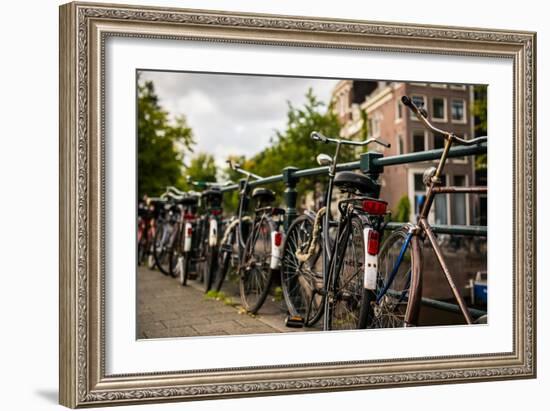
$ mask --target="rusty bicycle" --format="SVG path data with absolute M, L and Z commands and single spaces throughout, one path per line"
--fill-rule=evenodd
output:
M 466 324 L 472 324 L 474 320 L 453 278 L 429 221 L 428 217 L 436 195 L 463 193 L 482 194 L 487 192 L 487 187 L 461 187 L 443 186 L 441 177 L 452 145 L 456 143 L 463 145 L 477 145 L 486 141 L 486 136 L 467 140 L 447 131 L 439 129 L 429 122 L 426 110 L 416 105 L 406 96 L 402 96 L 402 103 L 410 109 L 426 128 L 435 134 L 443 136 L 446 141 L 437 167 L 429 167 L 423 174 L 423 182 L 426 187 L 426 195 L 415 223 L 408 223 L 391 233 L 381 246 L 378 263 L 379 271 L 376 289 L 368 290 L 365 303 L 362 307 L 368 328 L 387 328 L 412 326 L 417 324 L 422 296 L 422 242 L 426 239 L 433 249 L 436 258 L 448 283 Z

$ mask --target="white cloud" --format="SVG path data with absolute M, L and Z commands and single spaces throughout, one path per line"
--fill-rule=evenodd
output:
M 305 102 L 305 94 L 310 86 L 318 98 L 327 103 L 337 80 L 279 77 L 173 72 L 162 72 L 144 71 L 140 73 L 141 81 L 149 80 L 153 81 L 160 103 L 172 116 L 185 115 L 194 132 L 197 143 L 196 151 L 203 151 L 214 155 L 218 164 L 222 165 L 229 155 L 240 155 L 251 156 L 269 145 L 270 138 L 274 136 L 274 129 L 284 129 L 286 124 L 287 101 L 298 107 Z

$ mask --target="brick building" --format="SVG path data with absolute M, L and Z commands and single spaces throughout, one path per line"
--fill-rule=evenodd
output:
M 406 94 L 418 105 L 423 105 L 428 111 L 430 120 L 442 129 L 453 130 L 457 135 L 472 138 L 474 134 L 474 119 L 470 110 L 473 99 L 473 86 L 446 84 L 385 82 L 342 80 L 337 84 L 333 93 L 333 106 L 342 124 L 341 136 L 347 138 L 379 137 L 383 140 L 391 143 L 391 148 L 386 149 L 380 146 L 373 148 L 387 156 L 428 150 L 443 147 L 444 139 L 427 131 L 420 122 L 400 101 L 401 97 Z M 401 198 L 407 195 L 411 208 L 409 220 L 413 222 L 426 190 L 422 182 L 422 173 L 436 162 L 424 162 L 397 166 L 387 167 L 381 177 L 382 188 L 381 197 L 389 202 L 391 208 L 395 211 Z M 480 200 L 477 196 L 467 194 L 437 195 L 430 217 L 431 223 L 442 224 L 480 224 L 479 214 Z M 443 178 L 445 185 L 465 186 L 473 185 L 475 181 L 474 157 L 448 159 Z

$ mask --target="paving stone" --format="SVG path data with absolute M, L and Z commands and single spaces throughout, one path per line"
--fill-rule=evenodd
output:
M 137 285 L 138 290 L 137 301 L 137 338 L 158 338 L 225 335 L 235 335 L 302 331 L 298 329 L 291 329 L 284 326 L 285 313 L 280 302 L 274 302 L 269 299 L 261 310 L 259 316 L 250 316 L 239 312 L 240 297 L 238 288 L 238 284 L 229 283 L 224 289 L 225 298 L 220 300 L 205 297 L 202 285 L 195 281 L 189 281 L 188 286 L 182 287 L 176 279 L 164 275 L 157 271 L 152 271 L 144 267 L 139 267 Z M 224 302 L 229 297 L 234 304 L 230 305 Z

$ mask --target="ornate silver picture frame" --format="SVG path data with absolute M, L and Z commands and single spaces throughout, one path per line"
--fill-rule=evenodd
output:
M 343 390 L 525 378 L 536 377 L 536 115 L 536 34 L 531 32 L 357 21 L 321 19 L 314 18 L 84 3 L 70 3 L 60 7 L 60 403 L 70 408 L 122 404 L 316 392 L 331 390 Z M 457 57 L 466 56 L 500 58 L 513 62 L 513 158 L 509 159 L 513 169 L 513 222 L 506 228 L 513 230 L 513 351 L 469 355 L 295 364 L 114 375 L 106 374 L 105 257 L 105 180 L 105 109 L 106 87 L 104 75 L 107 39 L 116 37 L 247 44 L 266 46 L 329 48 L 400 53 L 422 53 Z

